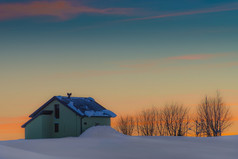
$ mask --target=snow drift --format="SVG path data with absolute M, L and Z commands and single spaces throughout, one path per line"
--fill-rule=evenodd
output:
M 123 135 L 111 128 L 106 126 L 97 126 L 89 129 L 79 137 L 75 137 L 56 139 L 47 139 L 25 140 L 1 141 L 0 144 L 0 159 L 30 159 L 34 158 L 39 159 L 108 159 L 143 159 L 147 158 L 154 159 L 238 159 L 238 153 L 237 149 L 238 145 L 238 136 L 234 136 L 206 138 L 180 137 L 134 137 Z
M 93 127 L 92 127 L 88 129 L 80 136 L 81 138 L 85 137 L 96 138 L 106 138 L 121 137 L 126 135 L 120 133 L 114 129 L 109 126 L 95 126 Z

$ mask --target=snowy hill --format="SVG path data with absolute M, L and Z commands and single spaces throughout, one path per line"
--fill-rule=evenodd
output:
M 126 135 L 120 133 L 114 129 L 109 126 L 94 126 L 96 127 L 92 127 L 84 132 L 80 137 L 81 138 L 107 138 L 122 137 L 126 137 Z
M 129 159 L 181 159 L 238 159 L 238 136 L 232 136 L 212 138 L 201 138 L 179 137 L 132 137 L 120 134 L 120 133 L 109 127 L 103 126 L 98 126 L 89 129 L 79 137 L 73 138 L 49 139 L 27 140 L 0 141 L 0 159 L 57 159 Z

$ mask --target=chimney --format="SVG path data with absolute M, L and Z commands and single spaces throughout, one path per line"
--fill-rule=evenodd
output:
M 73 94 L 71 93 L 67 93 L 68 98 L 70 99 L 70 96 Z

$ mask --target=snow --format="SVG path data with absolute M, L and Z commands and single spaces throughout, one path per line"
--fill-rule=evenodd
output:
M 71 101 L 69 104 L 68 102 L 68 106 L 77 112 L 81 115 L 85 115 L 78 109 L 75 108 L 77 107 L 75 107 L 73 102 Z
M 105 110 L 99 111 L 87 110 L 89 111 L 85 111 L 84 114 L 89 117 L 94 116 L 105 116 L 116 117 L 117 115 L 113 113 L 113 112 L 109 110 Z
M 91 110 L 89 111 L 85 111 L 84 114 L 89 117 L 93 116 L 95 112 Z
M 125 137 L 126 135 L 120 133 L 114 129 L 108 126 L 96 126 L 92 127 L 86 130 L 80 137 L 81 138 L 106 138 L 121 137 Z
M 14 148 L 6 146 L 0 145 L 0 158 L 3 159 L 34 159 L 32 158 L 37 159 L 57 159 L 58 157 L 49 156 L 33 152 L 25 150 Z
M 0 141 L 0 159 L 43 159 L 97 159 L 143 159 L 147 158 L 154 159 L 238 159 L 238 153 L 237 149 L 238 145 L 238 136 L 231 136 L 207 138 L 183 137 L 164 137 L 160 136 L 156 137 L 126 136 L 107 126 L 98 126 L 87 129 L 80 137 L 72 137 L 56 139 L 46 139 L 24 140 Z
M 106 113 L 105 115 L 103 111 L 99 111 L 87 110 L 89 111 L 85 111 L 84 114 L 89 117 L 94 116 L 108 116 Z
M 68 104 L 68 106 L 77 112 L 81 115 L 83 115 L 81 116 L 85 115 L 89 117 L 94 116 L 103 116 L 116 117 L 116 113 L 115 115 L 112 111 L 108 110 L 97 111 L 89 110 L 85 111 L 84 113 L 82 112 L 78 109 L 75 108 L 77 107 L 75 107 L 73 102 L 71 100 Z M 85 106 L 83 107 L 87 108 L 89 107 Z
M 111 111 L 109 110 L 103 110 L 104 113 L 112 117 L 116 117 L 117 115 Z
M 116 117 L 117 115 L 111 111 L 109 110 L 96 111 L 92 110 L 88 110 L 89 109 L 87 105 L 82 106 L 87 110 L 85 111 L 84 112 L 84 113 L 79 109 L 77 107 L 76 108 L 72 99 L 76 100 L 78 99 L 82 99 L 88 102 L 94 102 L 95 104 L 95 99 L 91 97 L 84 98 L 82 97 L 70 97 L 70 102 L 67 104 L 68 106 L 69 107 L 80 114 L 80 115 L 84 116 L 85 115 L 89 117 L 94 116 L 110 117 Z M 63 97 L 61 96 L 55 96 L 60 100 L 62 100 Z

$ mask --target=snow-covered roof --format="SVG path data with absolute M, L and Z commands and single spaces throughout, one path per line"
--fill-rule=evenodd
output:
M 57 96 L 55 97 L 63 103 L 63 104 L 72 109 L 80 115 L 82 116 L 86 116 L 90 117 L 92 116 L 109 117 L 116 117 L 116 114 L 112 112 L 111 111 L 106 109 L 95 101 L 92 97 L 71 97 Z
M 93 117 L 116 117 L 116 114 L 111 111 L 106 109 L 95 101 L 92 97 L 73 97 L 59 96 L 55 96 L 53 97 L 43 105 L 30 115 L 31 119 L 21 127 L 24 127 L 42 113 L 42 111 L 46 106 L 52 102 L 52 101 L 57 100 L 64 105 L 76 113 L 80 116 Z

